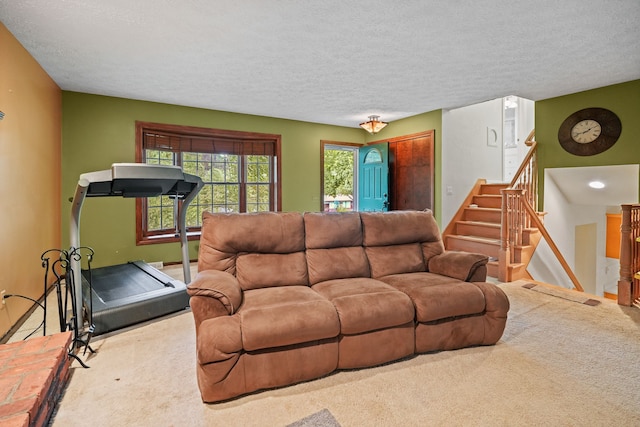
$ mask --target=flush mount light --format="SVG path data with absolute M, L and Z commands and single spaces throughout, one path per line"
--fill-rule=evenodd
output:
M 389 124 L 386 122 L 380 121 L 378 115 L 370 115 L 368 121 L 364 122 L 358 125 L 367 131 L 372 134 L 376 134 L 381 130 Z
M 603 182 L 599 181 L 595 180 L 597 181 L 592 181 L 588 183 L 589 187 L 596 189 L 601 189 L 605 187 L 605 185 Z

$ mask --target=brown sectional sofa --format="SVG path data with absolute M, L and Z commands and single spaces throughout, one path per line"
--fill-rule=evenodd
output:
M 197 378 L 203 402 L 217 402 L 258 390 L 282 386 L 316 378 L 340 369 L 370 367 L 418 353 L 497 343 L 504 331 L 509 305 L 507 297 L 498 286 L 485 282 L 487 259 L 484 255 L 445 251 L 436 222 L 429 211 L 393 211 L 389 212 L 313 213 L 271 212 L 243 214 L 204 214 L 198 264 L 199 273 L 188 288 L 196 328 Z

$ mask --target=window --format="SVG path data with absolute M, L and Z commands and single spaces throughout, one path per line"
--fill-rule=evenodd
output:
M 140 122 L 136 122 L 136 162 L 179 166 L 187 173 L 199 176 L 205 185 L 188 207 L 186 214 L 187 233 L 190 239 L 197 239 L 200 233 L 202 212 L 252 212 L 280 210 L 280 165 L 278 161 L 280 154 L 280 135 L 274 135 Z M 137 244 L 177 241 L 179 232 L 177 220 L 182 208 L 182 201 L 166 196 L 136 199 Z

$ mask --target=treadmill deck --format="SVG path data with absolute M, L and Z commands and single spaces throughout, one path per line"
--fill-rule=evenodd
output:
M 123 264 L 99 268 L 91 270 L 91 294 L 93 298 L 89 299 L 89 273 L 86 269 L 82 271 L 83 293 L 85 306 L 92 314 L 95 328 L 93 334 L 98 335 L 168 314 L 182 310 L 189 306 L 189 297 L 184 283 L 176 280 L 143 262 L 137 261 Z

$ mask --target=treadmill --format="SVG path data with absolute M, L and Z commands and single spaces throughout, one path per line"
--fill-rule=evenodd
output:
M 82 207 L 86 197 L 152 197 L 164 195 L 185 200 L 179 219 L 179 227 L 184 277 L 184 283 L 174 279 L 142 261 L 133 262 L 83 271 L 80 257 L 71 257 L 70 263 L 74 278 L 74 302 L 80 314 L 83 307 L 88 315 L 92 335 L 98 335 L 178 311 L 190 306 L 186 286 L 191 280 L 190 265 L 186 227 L 186 209 L 204 185 L 200 177 L 182 172 L 181 167 L 135 163 L 113 163 L 111 169 L 81 174 L 72 203 L 70 230 L 70 240 L 71 252 L 80 248 L 80 219 Z M 75 317 L 76 334 L 85 327 L 82 314 Z

